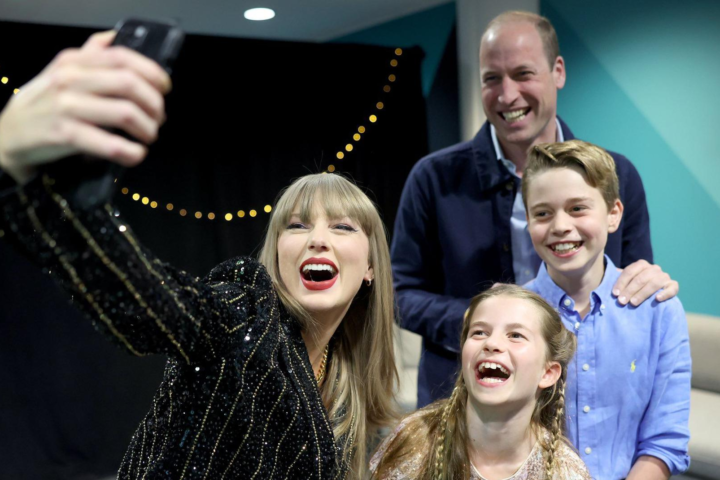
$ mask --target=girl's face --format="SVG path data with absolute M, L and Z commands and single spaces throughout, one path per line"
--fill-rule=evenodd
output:
M 462 350 L 462 372 L 469 395 L 469 404 L 477 408 L 505 406 L 515 410 L 526 406 L 534 406 L 541 390 L 553 385 L 560 376 L 561 368 L 558 362 L 547 362 L 547 347 L 541 331 L 542 312 L 528 300 L 503 295 L 489 298 L 478 305 L 469 321 L 470 328 Z
M 303 223 L 298 214 L 292 213 L 285 230 L 280 234 L 278 241 L 278 259 L 280 276 L 290 295 L 312 314 L 319 316 L 331 315 L 344 316 L 356 294 L 364 281 L 373 279 L 373 270 L 369 264 L 369 240 L 357 222 L 347 217 L 332 219 L 327 217 L 321 208 L 315 208 L 311 220 Z

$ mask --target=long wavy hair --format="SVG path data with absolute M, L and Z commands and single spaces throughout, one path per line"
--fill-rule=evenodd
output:
M 382 459 L 377 467 L 373 478 L 384 478 L 386 474 L 419 453 L 423 455 L 423 465 L 416 479 L 423 480 L 445 480 L 466 479 L 470 477 L 470 462 L 468 450 L 469 438 L 466 417 L 468 393 L 461 371 L 457 378 L 453 392 L 450 398 L 437 401 L 423 409 L 409 420 L 408 424 L 400 431 L 388 446 Z M 506 296 L 527 301 L 535 306 L 539 314 L 542 336 L 546 344 L 546 362 L 558 362 L 562 368 L 561 376 L 553 386 L 542 390 L 536 403 L 530 424 L 544 451 L 546 478 L 552 479 L 555 468 L 555 453 L 565 438 L 565 385 L 567 374 L 567 366 L 574 354 L 576 347 L 576 337 L 564 327 L 558 314 L 541 296 L 515 285 L 503 284 L 494 287 L 474 297 L 465 315 L 462 329 L 461 348 L 469 333 L 470 320 L 478 306 L 487 299 L 500 296 Z M 543 430 L 549 431 L 549 440 L 545 436 Z
M 299 178 L 282 193 L 274 208 L 259 260 L 267 269 L 280 299 L 289 312 L 296 317 L 305 331 L 313 331 L 315 324 L 313 317 L 290 295 L 280 276 L 278 261 L 278 237 L 286 229 L 292 213 L 299 213 L 301 221 L 309 221 L 318 205 L 329 218 L 349 217 L 358 223 L 369 240 L 369 263 L 374 269 L 374 280 L 370 286 L 363 283 L 338 329 L 321 394 L 329 413 L 336 439 L 343 439 L 343 461 L 348 464 L 354 478 L 364 478 L 367 472 L 367 444 L 372 441 L 379 427 L 387 425 L 397 418 L 394 397 L 398 380 L 393 344 L 393 326 L 395 322 L 395 310 L 389 252 L 385 227 L 374 204 L 356 185 L 336 174 L 314 174 Z

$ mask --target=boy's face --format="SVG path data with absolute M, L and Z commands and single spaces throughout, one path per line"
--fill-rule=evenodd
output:
M 534 246 L 542 260 L 546 263 L 549 273 L 554 280 L 557 275 L 571 279 L 587 278 L 588 275 L 598 274 L 601 281 L 604 270 L 603 256 L 608 234 L 617 230 L 622 217 L 623 205 L 618 199 L 609 211 L 600 191 L 587 183 L 580 169 L 572 168 L 553 168 L 539 174 L 532 179 L 527 193 L 528 219 L 528 228 Z

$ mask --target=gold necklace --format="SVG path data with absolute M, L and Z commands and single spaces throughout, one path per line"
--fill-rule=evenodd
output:
M 316 379 L 318 386 L 320 386 L 325 378 L 327 361 L 329 350 L 329 342 L 325 347 L 322 360 L 317 374 Z

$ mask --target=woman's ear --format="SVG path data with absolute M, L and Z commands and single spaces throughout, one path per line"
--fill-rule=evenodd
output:
M 562 373 L 562 369 L 561 365 L 557 362 L 549 362 L 546 366 L 545 372 L 543 374 L 540 380 L 538 387 L 542 389 L 548 388 L 554 385 L 559 379 Z
M 367 271 L 363 278 L 364 278 L 365 281 L 370 281 L 374 280 L 374 271 L 372 266 L 369 266 Z

